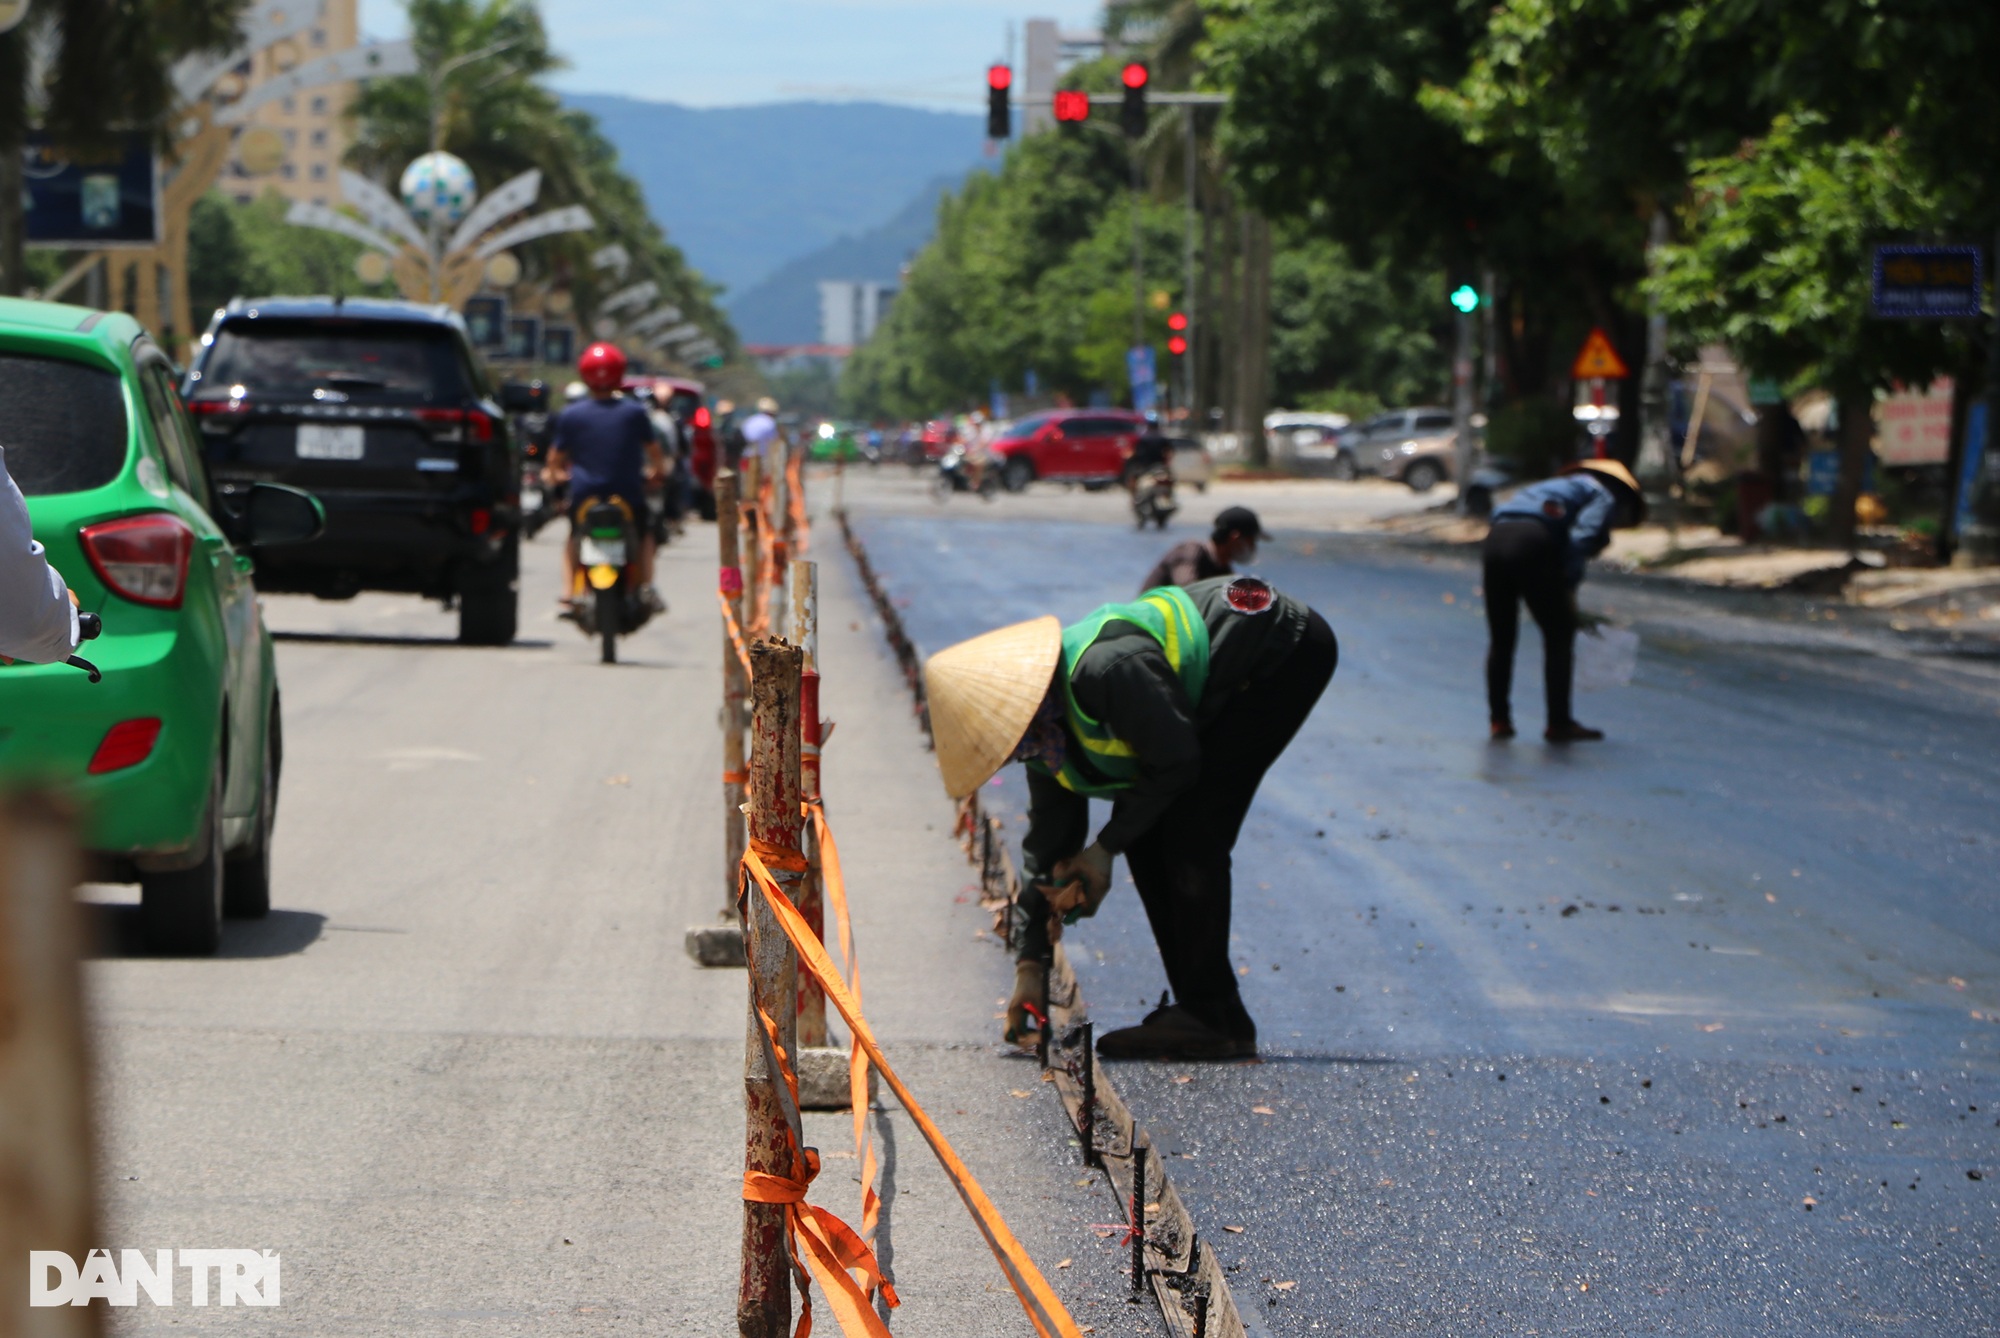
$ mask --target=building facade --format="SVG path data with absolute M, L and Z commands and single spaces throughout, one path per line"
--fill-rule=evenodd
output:
M 237 137 L 237 145 L 218 185 L 239 202 L 249 202 L 268 189 L 291 199 L 332 206 L 342 202 L 337 176 L 349 138 L 342 118 L 356 91 L 352 82 L 311 88 L 260 107 Z M 358 0 L 324 0 L 319 20 L 314 26 L 259 53 L 237 70 L 252 88 L 299 65 L 358 45 Z M 260 132 L 277 135 L 275 145 Z

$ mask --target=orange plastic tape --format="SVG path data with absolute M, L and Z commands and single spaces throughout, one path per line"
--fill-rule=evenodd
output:
M 717 597 L 724 617 L 725 627 L 745 676 L 746 680 L 754 677 L 743 634 L 734 610 L 728 597 L 718 591 Z
M 740 785 L 747 784 L 749 777 L 748 770 L 738 770 L 736 771 L 725 771 L 722 775 L 722 779 L 725 784 Z
M 799 1287 L 802 1307 L 794 1338 L 810 1338 L 812 1323 L 810 1281 L 817 1279 L 844 1334 L 851 1338 L 891 1338 L 868 1302 L 878 1288 L 891 1309 L 900 1303 L 893 1286 L 883 1278 L 873 1252 L 834 1214 L 804 1202 L 805 1191 L 821 1170 L 817 1151 L 801 1145 L 796 1074 L 779 1039 L 776 1025 L 759 999 L 756 1005 L 767 1056 L 782 1078 L 780 1094 L 785 1121 L 786 1143 L 793 1169 L 789 1176 L 753 1171 L 743 1173 L 742 1196 L 745 1200 L 784 1206 L 788 1252 Z
M 996 1258 L 1008 1282 L 1041 1338 L 1082 1338 L 1080 1330 L 1014 1236 L 978 1182 L 888 1062 L 865 1019 L 816 936 L 753 849 L 745 852 L 743 864 L 797 951 L 800 964 L 816 977 L 850 1028 L 854 1037 L 915 1123 L 950 1178 Z
M 822 884 L 827 906 L 833 913 L 847 984 L 858 1010 L 862 1001 L 857 958 L 837 846 L 820 801 L 807 801 L 803 807 L 813 824 L 821 862 Z M 867 1055 L 857 1040 L 850 1040 L 849 1085 L 856 1155 L 861 1169 L 861 1239 L 872 1246 L 880 1212 L 880 1199 L 876 1188 L 879 1168 L 867 1126 Z

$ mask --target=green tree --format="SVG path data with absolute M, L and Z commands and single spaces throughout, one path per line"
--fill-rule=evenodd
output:
M 1836 396 L 1840 418 L 1841 474 L 1830 517 L 1837 541 L 1849 544 L 1871 436 L 1874 395 L 1897 381 L 1922 384 L 1966 361 L 1966 333 L 1941 322 L 1877 320 L 1869 314 L 1872 245 L 1922 235 L 1939 215 L 1936 187 L 1921 176 L 1899 137 L 1864 140 L 1830 138 L 1825 117 L 1804 113 L 1777 117 L 1768 134 L 1731 154 L 1694 163 L 1691 197 L 1683 218 L 1684 242 L 1663 250 L 1655 288 L 1666 313 L 1689 343 L 1722 341 L 1754 372 L 1796 384 L 1824 386 Z
M 189 283 L 191 308 L 197 327 L 204 323 L 208 314 L 233 298 L 280 294 L 308 294 L 395 297 L 394 284 L 366 285 L 355 276 L 355 261 L 366 248 L 360 243 L 333 233 L 299 228 L 284 221 L 289 201 L 271 190 L 249 204 L 237 204 L 220 191 L 212 191 L 195 204 L 189 222 Z
M 1276 403 L 1405 404 L 1437 400 L 1446 390 L 1448 358 L 1433 295 L 1444 287 L 1441 273 L 1421 268 L 1413 278 L 1385 258 L 1366 268 L 1356 265 L 1345 247 L 1295 224 L 1281 234 L 1273 265 L 1272 359 Z
M 168 75 L 174 62 L 189 53 L 226 50 L 240 40 L 237 24 L 245 0 L 37 0 L 22 23 L 0 37 L 0 293 L 20 293 L 25 281 L 22 149 L 31 126 L 47 131 L 58 146 L 74 154 L 89 155 L 114 150 L 121 133 L 134 130 L 152 134 L 167 148 L 175 95 Z

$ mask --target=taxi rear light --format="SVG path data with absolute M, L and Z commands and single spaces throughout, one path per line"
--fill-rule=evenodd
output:
M 162 728 L 160 718 L 137 718 L 118 722 L 107 731 L 88 765 L 88 774 L 101 774 L 134 766 L 150 756 Z
M 82 528 L 79 541 L 94 571 L 113 593 L 138 604 L 167 609 L 178 609 L 183 601 L 188 563 L 194 544 L 194 533 L 176 517 L 166 513 L 151 513 L 108 521 Z

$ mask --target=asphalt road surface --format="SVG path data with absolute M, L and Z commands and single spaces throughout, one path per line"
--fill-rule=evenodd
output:
M 195 1309 L 183 1275 L 174 1307 L 111 1310 L 118 1335 L 253 1327 L 302 1335 L 733 1334 L 740 1214 L 745 975 L 696 969 L 682 953 L 684 927 L 713 920 L 723 900 L 714 529 L 698 527 L 662 556 L 660 583 L 674 610 L 627 641 L 619 666 L 598 665 L 595 644 L 552 617 L 558 539 L 548 532 L 524 554 L 522 640 L 506 650 L 457 647 L 453 617 L 411 597 L 269 598 L 283 687 L 287 743 L 271 917 L 229 925 L 217 959 L 157 959 L 136 949 L 130 888 L 89 887 L 103 946 L 88 975 L 99 1065 L 103 1242 L 111 1248 L 274 1248 L 283 1258 L 281 1310 Z M 891 1055 L 1078 1318 L 1103 1333 L 1156 1332 L 1150 1312 L 1125 1304 L 1113 1205 L 1100 1180 L 1080 1174 L 1060 1113 L 1026 1061 L 1001 1056 L 992 1019 L 1013 972 L 991 942 L 907 695 L 835 542 L 821 581 L 824 711 L 840 725 L 825 754 L 826 790 L 849 876 L 870 1015 Z M 899 1332 L 969 1336 L 1028 1331 L 989 1253 L 902 1111 L 873 1117 L 886 1166 L 881 1253 L 903 1295 Z M 808 1134 L 826 1156 L 814 1199 L 855 1220 L 856 1169 L 847 1115 L 809 1115 Z
M 1540 742 L 1539 637 L 1525 630 L 1515 689 L 1520 740 L 1488 743 L 1481 671 L 1486 634 L 1475 563 L 1348 534 L 1358 513 L 1410 504 L 1379 485 L 1246 485 L 1195 497 L 1167 536 L 1134 533 L 1119 495 L 1055 492 L 932 504 L 906 475 L 885 470 L 846 485 L 858 529 L 923 649 L 1046 611 L 1072 621 L 1100 602 L 1125 599 L 1166 543 L 1197 536 L 1223 501 L 1250 500 L 1279 532 L 1254 570 L 1323 611 L 1341 639 L 1341 666 L 1322 704 L 1265 784 L 1237 851 L 1232 950 L 1266 1055 L 1257 1065 L 1120 1065 L 1115 1081 L 1161 1142 L 1198 1225 L 1232 1270 L 1238 1302 L 1277 1334 L 1971 1334 L 2000 1330 L 2000 875 L 2000 676 L 1993 663 L 1925 657 L 1851 627 L 1837 609 L 1777 598 L 1707 598 L 1629 579 L 1592 578 L 1583 603 L 1635 624 L 1643 645 L 1632 685 L 1579 697 L 1578 714 L 1610 740 L 1563 749 Z M 1124 873 L 1111 900 L 1068 939 L 1099 1028 L 1136 1021 L 1165 988 L 1156 953 Z M 1014 767 L 986 795 L 1017 822 L 1025 790 Z

